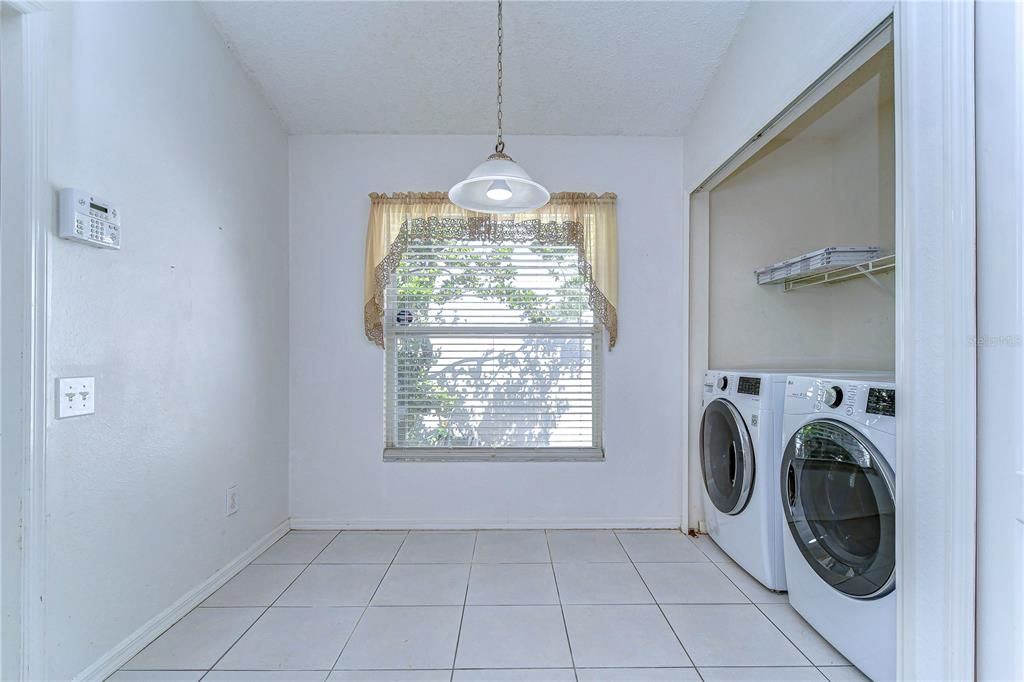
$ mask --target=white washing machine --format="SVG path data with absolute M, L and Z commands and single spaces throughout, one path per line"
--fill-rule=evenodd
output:
M 791 605 L 840 652 L 874 681 L 893 680 L 896 676 L 895 533 L 895 387 L 891 375 L 873 378 L 826 378 L 818 376 L 792 376 L 788 379 L 784 403 L 784 443 L 779 490 L 786 524 L 783 540 L 785 567 Z
M 703 408 L 700 432 L 700 459 L 703 483 L 703 503 L 708 534 L 730 557 L 769 589 L 780 591 L 787 589 L 781 545 L 782 513 L 777 494 L 783 407 L 787 374 L 781 373 L 712 370 L 705 373 Z
M 778 495 L 782 445 L 783 412 L 787 377 L 793 372 L 785 370 L 708 370 L 705 375 L 700 436 L 700 457 L 703 485 L 703 504 L 708 535 L 738 564 L 769 589 L 783 591 L 787 589 L 782 546 L 784 527 L 781 504 Z M 819 374 L 834 376 L 878 377 L 878 372 L 837 370 L 814 370 Z

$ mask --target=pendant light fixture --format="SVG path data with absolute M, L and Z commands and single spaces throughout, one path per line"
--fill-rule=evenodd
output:
M 506 153 L 502 135 L 502 51 L 503 47 L 502 0 L 498 0 L 497 47 L 497 141 L 494 154 L 473 169 L 466 179 L 456 184 L 449 192 L 449 198 L 456 205 L 472 211 L 495 214 L 520 212 L 536 209 L 546 204 L 550 198 L 548 190 L 534 180 Z

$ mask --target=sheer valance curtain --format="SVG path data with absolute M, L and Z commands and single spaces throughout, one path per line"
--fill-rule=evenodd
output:
M 494 243 L 535 243 L 545 245 L 570 245 L 576 247 L 580 272 L 584 279 L 595 318 L 603 324 L 608 333 L 609 349 L 615 346 L 617 336 L 618 277 L 616 195 L 566 192 L 552 194 L 550 202 L 536 211 L 504 215 L 492 215 L 472 212 L 453 205 L 444 192 L 421 193 L 370 194 L 371 204 L 366 241 L 364 326 L 367 337 L 382 348 L 384 344 L 383 319 L 386 288 L 410 243 L 435 239 L 478 241 Z

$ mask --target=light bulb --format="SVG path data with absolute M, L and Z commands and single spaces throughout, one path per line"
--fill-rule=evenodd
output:
M 486 191 L 486 196 L 490 199 L 496 201 L 506 201 L 512 197 L 513 193 L 506 181 L 502 180 L 494 180 Z

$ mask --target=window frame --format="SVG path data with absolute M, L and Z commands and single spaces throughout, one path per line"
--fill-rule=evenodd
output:
M 592 462 L 605 460 L 604 441 L 604 377 L 605 334 L 603 325 L 596 319 L 587 327 L 560 325 L 519 325 L 495 328 L 487 326 L 437 327 L 424 326 L 407 328 L 396 324 L 387 308 L 384 314 L 384 339 L 385 355 L 383 385 L 384 411 L 384 436 L 383 461 L 388 462 L 451 462 L 455 461 L 528 462 Z M 397 349 L 392 340 L 400 336 L 422 336 L 432 334 L 447 337 L 457 336 L 488 337 L 515 336 L 558 336 L 591 338 L 591 394 L 593 446 L 483 447 L 407 446 L 396 446 L 397 424 L 392 408 L 393 398 L 389 391 L 397 384 Z

